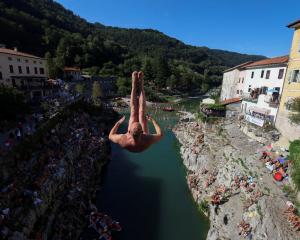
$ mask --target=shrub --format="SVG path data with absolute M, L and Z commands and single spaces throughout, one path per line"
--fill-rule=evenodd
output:
M 209 206 L 209 205 L 207 201 L 206 200 L 202 200 L 199 204 L 199 210 L 206 214 L 207 212 L 208 214 Z
M 290 155 L 291 156 L 289 156 L 292 163 L 292 178 L 298 190 L 300 189 L 300 140 L 296 140 L 292 142 L 291 143 L 289 149 Z

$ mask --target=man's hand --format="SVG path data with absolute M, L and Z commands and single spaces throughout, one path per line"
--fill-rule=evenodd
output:
M 111 130 L 109 135 L 109 139 L 113 142 L 115 143 L 119 143 L 121 139 L 122 135 L 123 134 L 117 134 L 118 129 L 120 125 L 124 122 L 125 118 L 125 116 L 124 116 L 118 121 L 117 121 L 113 128 Z
M 154 121 L 154 119 L 149 115 L 146 116 L 146 117 L 148 121 Z
M 124 116 L 117 122 L 120 126 L 125 120 L 125 116 Z

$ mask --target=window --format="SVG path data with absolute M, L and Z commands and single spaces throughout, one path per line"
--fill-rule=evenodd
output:
M 14 73 L 13 65 L 9 65 L 10 73 Z
M 299 40 L 298 47 L 298 52 L 300 52 L 300 42 Z
M 42 61 L 38 62 L 42 65 Z
M 270 77 L 270 70 L 267 70 L 266 73 L 266 79 L 269 79 Z
M 248 90 L 248 92 L 251 92 L 251 85 L 249 85 Z
M 37 74 L 38 74 L 38 70 L 37 67 L 34 67 L 34 73 Z
M 290 72 L 289 82 L 293 82 L 298 83 L 300 82 L 300 74 L 299 70 L 294 70 Z
M 261 73 L 261 78 L 265 77 L 264 76 L 264 70 L 262 70 Z
M 275 87 L 274 89 L 279 92 L 277 93 L 280 93 L 280 87 Z
M 241 78 L 239 78 L 239 84 L 241 82 Z
M 40 74 L 44 74 L 44 68 L 40 68 Z
M 11 61 L 13 59 L 10 57 L 8 57 L 8 60 Z
M 20 58 L 18 58 L 17 61 L 20 62 Z
M 287 97 L 286 100 L 285 104 L 286 110 L 290 111 L 291 109 L 291 108 L 293 101 L 294 98 L 292 97 Z
M 18 70 L 19 74 L 22 74 L 22 67 L 20 66 L 18 66 Z
M 34 64 L 36 64 L 36 61 L 33 61 Z
M 251 78 L 255 77 L 254 76 L 254 70 L 251 74 Z
M 237 94 L 239 94 L 239 90 L 237 90 Z
M 3 80 L 3 76 L 1 71 L 0 74 L 0 80 Z
M 282 79 L 284 74 L 284 69 L 281 69 L 279 70 L 278 79 Z
M 30 74 L 30 69 L 28 65 L 26 68 L 27 75 L 28 74 Z
M 244 78 L 242 78 L 242 83 L 244 83 Z
M 26 58 L 25 62 L 28 63 L 28 60 Z

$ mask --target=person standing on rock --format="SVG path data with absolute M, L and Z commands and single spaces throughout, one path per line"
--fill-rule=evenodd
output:
M 163 136 L 162 130 L 155 120 L 149 116 L 146 117 L 146 101 L 144 88 L 144 84 L 143 73 L 136 71 L 132 73 L 132 87 L 130 103 L 131 112 L 130 113 L 130 118 L 128 126 L 128 130 L 126 134 L 117 134 L 118 129 L 120 125 L 124 122 L 125 116 L 122 117 L 114 126 L 111 130 L 109 135 L 109 139 L 113 142 L 119 144 L 121 147 L 126 149 L 131 152 L 141 152 L 145 150 L 153 144 L 159 141 Z M 156 134 L 149 134 L 148 124 L 147 120 L 152 122 L 154 126 Z

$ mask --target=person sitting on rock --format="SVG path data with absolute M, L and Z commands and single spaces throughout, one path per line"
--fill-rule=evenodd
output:
M 111 130 L 109 135 L 109 139 L 113 142 L 118 144 L 129 151 L 134 152 L 141 152 L 147 149 L 151 145 L 159 141 L 163 136 L 162 130 L 155 120 L 148 115 L 146 119 L 146 103 L 144 87 L 143 73 L 134 71 L 132 75 L 132 89 L 130 102 L 130 106 L 131 110 L 129 123 L 128 130 L 126 134 L 117 134 L 118 129 L 120 125 L 124 122 L 125 116 L 122 117 L 114 126 Z M 156 134 L 149 134 L 148 125 L 147 120 L 152 122 L 155 128 Z

